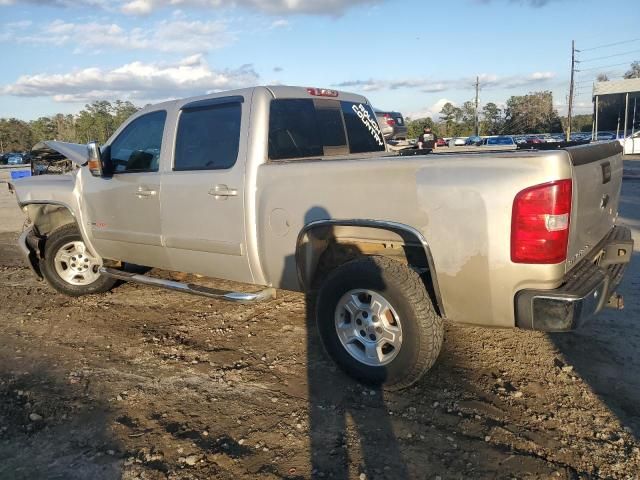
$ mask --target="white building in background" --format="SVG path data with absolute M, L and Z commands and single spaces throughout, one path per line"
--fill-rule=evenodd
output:
M 630 79 L 596 82 L 593 89 L 594 117 L 593 138 L 597 141 L 597 133 L 604 130 L 615 131 L 617 135 L 624 137 L 623 144 L 625 154 L 640 154 L 640 78 Z

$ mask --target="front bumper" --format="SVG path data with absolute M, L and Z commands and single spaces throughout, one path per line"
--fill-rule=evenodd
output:
M 600 311 L 606 305 L 621 281 L 626 266 L 630 260 L 633 250 L 633 242 L 630 231 L 627 227 L 616 226 L 592 252 L 589 257 L 584 259 L 568 273 L 562 286 L 553 290 L 522 290 L 517 293 L 515 299 L 516 326 L 520 328 L 553 332 L 570 331 L 582 326 L 585 322 Z
M 36 236 L 32 225 L 23 231 L 18 240 L 18 246 L 26 263 L 37 276 L 38 278 L 43 279 L 42 274 L 40 270 L 39 261 L 41 257 L 41 250 L 40 239 Z

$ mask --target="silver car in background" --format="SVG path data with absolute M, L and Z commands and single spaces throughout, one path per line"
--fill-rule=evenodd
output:
M 406 140 L 408 130 L 401 112 L 385 111 L 374 109 L 374 112 L 377 118 L 379 125 L 386 140 Z

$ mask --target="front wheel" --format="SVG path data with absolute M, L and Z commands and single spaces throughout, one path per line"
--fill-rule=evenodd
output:
M 54 230 L 46 239 L 44 251 L 44 257 L 40 262 L 40 268 L 44 278 L 50 286 L 61 293 L 71 296 L 78 296 L 106 292 L 114 286 L 116 280 L 104 276 L 99 273 L 99 269 L 102 265 L 101 259 L 95 257 L 88 251 L 80 233 L 75 225 L 69 224 Z
M 335 362 L 349 375 L 362 382 L 382 386 L 391 390 L 398 390 L 413 385 L 435 362 L 442 346 L 444 329 L 442 319 L 435 310 L 423 281 L 415 271 L 400 262 L 384 257 L 369 256 L 359 258 L 344 264 L 334 270 L 321 285 L 317 300 L 316 318 L 319 331 L 324 347 Z

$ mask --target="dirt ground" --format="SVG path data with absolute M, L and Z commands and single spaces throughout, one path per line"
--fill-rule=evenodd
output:
M 638 246 L 620 291 L 627 298 L 624 312 L 607 310 L 578 333 L 559 335 L 447 325 L 444 350 L 435 368 L 415 388 L 392 394 L 365 388 L 345 378 L 321 352 L 310 324 L 303 295 L 282 291 L 276 300 L 255 306 L 238 306 L 130 284 L 121 285 L 109 294 L 73 299 L 54 293 L 22 264 L 15 243 L 23 222 L 12 198 L 0 184 L 0 479 L 281 479 L 602 478 L 638 478 L 640 470 L 640 256 Z M 636 243 L 640 245 L 640 162 L 627 162 L 620 221 L 633 226 Z M 216 281 L 217 287 L 243 287 Z

